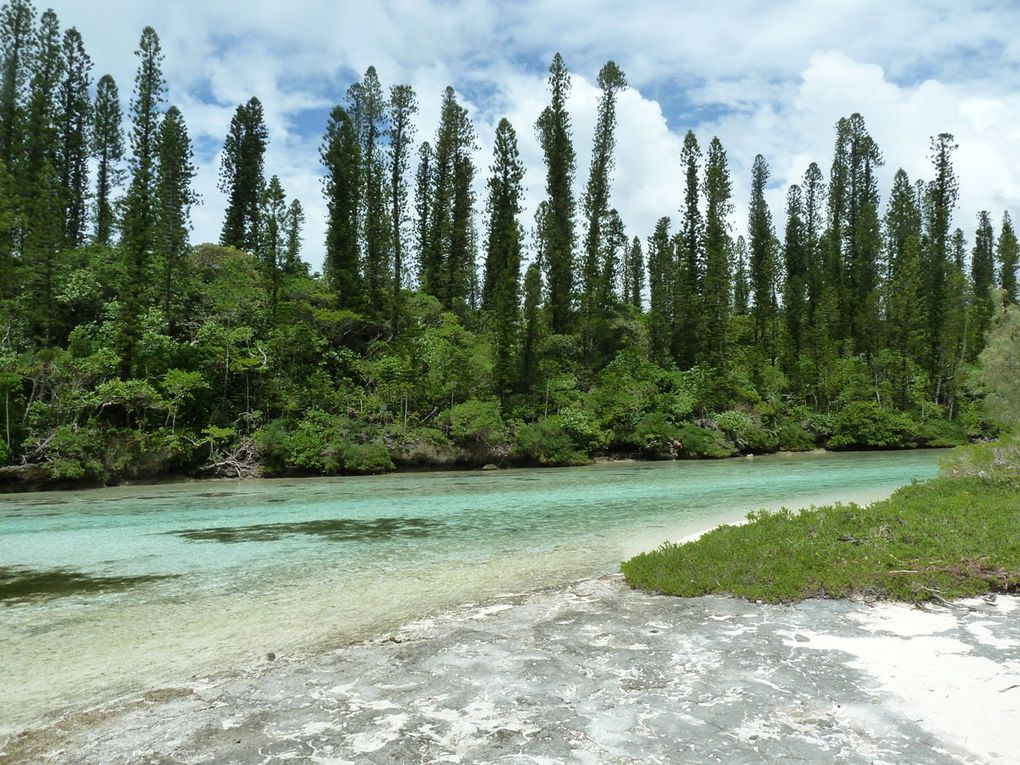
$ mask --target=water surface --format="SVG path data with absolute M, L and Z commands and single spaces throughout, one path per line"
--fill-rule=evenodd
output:
M 935 475 L 938 451 L 818 454 L 704 462 L 610 463 L 581 468 L 404 474 L 380 477 L 200 483 L 0 496 L 0 734 L 43 723 L 68 710 L 201 674 L 251 665 L 269 653 L 294 653 L 376 635 L 408 619 L 502 593 L 542 588 L 613 571 L 626 556 L 719 523 L 737 520 L 754 508 L 880 498 L 900 485 Z

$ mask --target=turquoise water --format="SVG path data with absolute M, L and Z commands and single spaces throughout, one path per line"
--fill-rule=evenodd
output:
M 381 477 L 199 483 L 1 496 L 0 509 L 0 733 L 34 725 L 81 705 L 262 661 L 267 651 L 288 655 L 376 635 L 401 622 L 502 593 L 534 589 L 616 570 L 621 559 L 668 539 L 678 539 L 721 522 L 737 521 L 752 508 L 880 498 L 900 485 L 935 475 L 938 451 L 896 453 L 816 454 L 707 462 L 609 463 L 584 468 L 405 474 Z

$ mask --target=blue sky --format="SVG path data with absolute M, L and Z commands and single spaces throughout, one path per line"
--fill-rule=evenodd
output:
M 449 83 L 463 94 L 479 135 L 479 210 L 495 125 L 504 114 L 516 127 L 527 172 L 527 228 L 545 179 L 533 125 L 546 100 L 545 72 L 553 52 L 561 51 L 575 79 L 571 101 L 580 190 L 586 178 L 597 97 L 594 81 L 601 64 L 611 57 L 622 66 L 632 87 L 620 98 L 617 158 L 613 198 L 631 235 L 647 236 L 660 215 L 674 215 L 681 202 L 679 152 L 685 131 L 694 129 L 703 147 L 717 134 L 727 151 L 734 182 L 733 234 L 745 230 L 748 177 L 755 153 L 763 153 L 773 170 L 768 202 L 780 227 L 786 185 L 797 181 L 810 160 L 828 170 L 836 119 L 859 110 L 887 159 L 880 178 L 884 197 L 896 168 L 904 167 L 913 179 L 928 176 L 928 137 L 943 130 L 955 134 L 962 200 L 955 220 L 971 239 L 977 210 L 1020 212 L 1020 18 L 1020 5 L 1010 2 L 833 1 L 636 3 L 529 0 L 522 2 L 468 2 L 461 0 L 382 0 L 368 3 L 259 0 L 106 1 L 101 4 L 62 0 L 51 3 L 65 26 L 77 25 L 100 74 L 113 73 L 126 103 L 131 91 L 139 32 L 148 23 L 158 31 L 163 45 L 170 102 L 181 107 L 199 151 L 197 187 L 205 203 L 193 213 L 193 241 L 217 240 L 225 201 L 216 189 L 218 154 L 235 106 L 255 94 L 264 102 L 271 139 L 266 166 L 309 211 L 304 258 L 320 266 L 325 215 L 319 186 L 318 147 L 328 111 L 359 72 L 374 64 L 384 85 L 411 83 L 420 98 L 418 140 L 432 139 L 442 90 Z

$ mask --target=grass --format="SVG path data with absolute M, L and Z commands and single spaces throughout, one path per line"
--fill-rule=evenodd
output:
M 941 478 L 900 488 L 888 499 L 863 508 L 853 504 L 826 506 L 798 512 L 753 512 L 745 526 L 722 526 L 687 544 L 668 544 L 624 562 L 621 568 L 630 586 L 676 596 L 727 595 L 768 602 L 789 602 L 810 598 L 862 597 L 917 602 L 973 596 L 989 592 L 1020 592 L 1020 481 L 971 477 Z

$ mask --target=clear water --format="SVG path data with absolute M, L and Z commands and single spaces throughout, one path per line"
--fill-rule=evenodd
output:
M 35 585 L 0 602 L 0 733 L 36 726 L 68 710 L 207 673 L 253 665 L 270 651 L 286 655 L 376 635 L 401 622 L 502 593 L 540 588 L 616 570 L 621 560 L 641 550 L 740 518 L 750 509 L 881 498 L 900 485 L 936 474 L 937 451 L 892 453 L 822 454 L 679 463 L 609 463 L 582 468 L 405 474 L 381 477 L 201 483 L 0 496 L 0 575 L 15 583 L 36 575 Z

